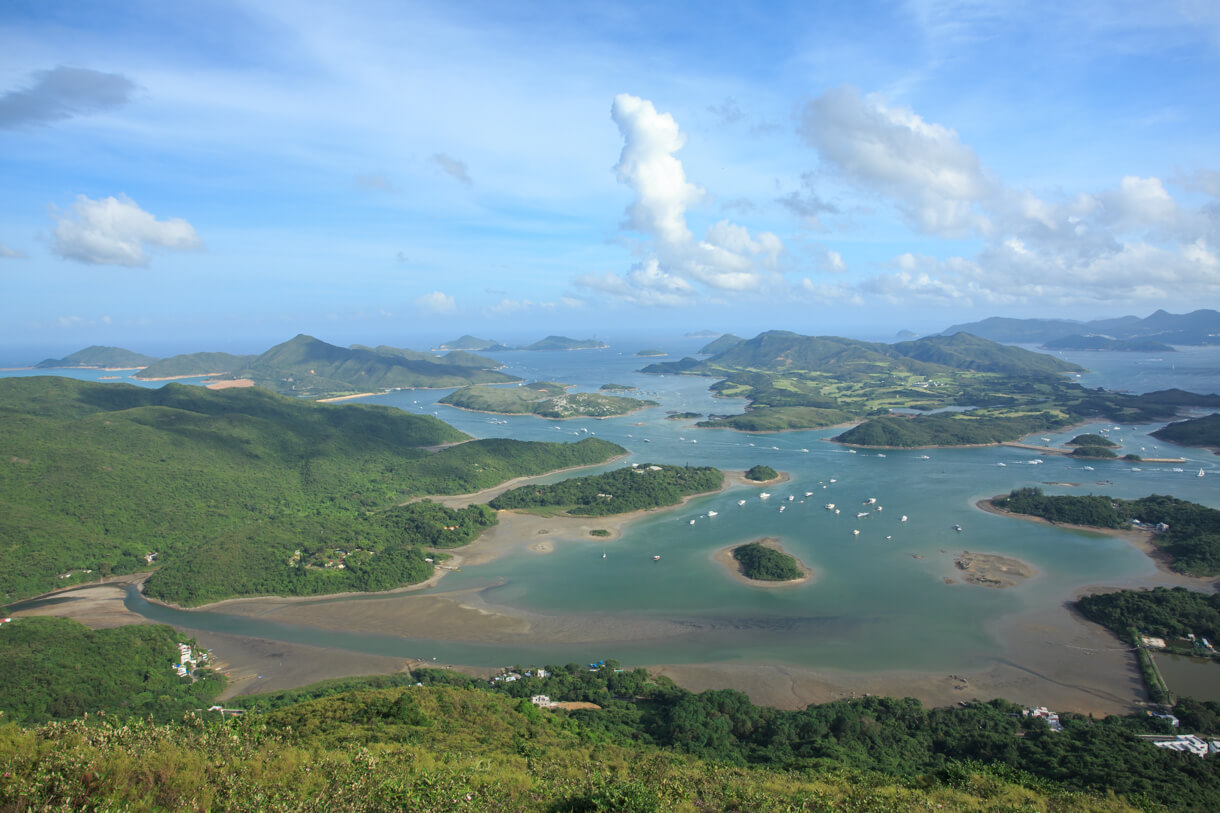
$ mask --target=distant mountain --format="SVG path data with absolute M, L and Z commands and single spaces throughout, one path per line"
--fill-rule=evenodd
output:
M 1017 319 L 994 317 L 977 322 L 954 325 L 940 335 L 951 335 L 958 332 L 966 332 L 995 341 L 1009 343 L 1040 343 L 1050 347 L 1050 343 L 1073 337 L 1091 338 L 1096 336 L 1117 341 L 1144 339 L 1172 345 L 1203 345 L 1220 344 L 1220 311 L 1201 309 L 1185 314 L 1171 314 L 1161 309 L 1142 319 L 1132 316 L 1086 322 L 1052 319 Z M 1132 348 L 1109 347 L 1107 349 L 1128 349 Z
M 233 370 L 248 365 L 256 356 L 238 355 L 220 352 L 202 352 L 178 355 L 152 362 L 133 377 L 141 379 L 152 380 L 229 373 Z
M 442 351 L 450 351 L 454 350 L 498 352 L 513 349 L 493 340 L 483 339 L 467 334 L 458 339 L 439 345 L 436 349 Z
M 251 378 L 256 384 L 282 393 L 311 397 L 394 388 L 438 388 L 459 387 L 477 383 L 505 383 L 521 380 L 493 370 L 446 362 L 442 357 L 414 358 L 402 353 L 384 353 L 372 349 L 339 347 L 302 334 L 252 359 L 247 366 L 230 372 L 232 378 Z
M 566 337 L 552 335 L 530 345 L 521 347 L 518 349 L 533 351 L 547 351 L 597 349 L 605 348 L 610 346 L 603 342 L 595 339 L 577 340 Z
M 873 375 L 884 369 L 899 369 L 920 375 L 933 376 L 951 369 L 1025 376 L 1048 375 L 1077 371 L 1083 368 L 1051 356 L 1001 344 L 964 333 L 948 336 L 932 336 L 912 341 L 889 344 L 826 336 L 806 336 L 786 331 L 768 331 L 748 340 L 742 340 L 702 363 L 692 359 L 650 365 L 642 371 L 650 373 L 700 373 L 713 375 L 732 370 L 767 372 L 771 374 L 798 371 L 823 373 Z
M 144 367 L 157 361 L 157 358 L 137 353 L 121 348 L 95 345 L 83 349 L 61 359 L 46 359 L 33 366 L 40 368 L 84 367 L 91 368 L 125 368 Z
M 497 369 L 503 366 L 500 362 L 464 351 L 454 350 L 439 356 L 433 353 L 382 345 L 372 347 L 357 344 L 351 345 L 351 349 L 368 350 L 383 355 L 396 356 L 407 359 L 432 363 L 437 363 L 482 369 Z
M 699 354 L 708 355 L 716 355 L 746 340 L 738 336 L 730 333 L 722 335 L 699 350 Z
M 714 338 L 722 335 L 720 332 L 706 329 L 687 333 L 683 335 L 688 338 Z

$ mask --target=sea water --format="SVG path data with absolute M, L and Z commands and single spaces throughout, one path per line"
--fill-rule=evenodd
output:
M 658 346 L 677 358 L 695 351 L 702 340 L 639 338 L 615 341 L 609 349 L 550 353 L 517 351 L 495 354 L 508 372 L 529 380 L 556 380 L 590 392 L 609 382 L 631 385 L 662 405 L 616 419 L 555 421 L 529 416 L 497 416 L 459 410 L 436 403 L 448 391 L 402 390 L 360 400 L 436 416 L 473 436 L 565 441 L 595 436 L 624 445 L 632 462 L 705 465 L 740 471 L 761 462 L 789 475 L 789 481 L 765 487 L 738 486 L 632 522 L 618 539 L 566 538 L 560 530 L 546 537 L 554 551 L 544 556 L 524 549 L 447 575 L 431 593 L 478 589 L 486 603 L 506 609 L 574 619 L 603 630 L 597 644 L 534 642 L 501 646 L 367 634 L 335 633 L 203 610 L 186 613 L 146 603 L 132 590 L 127 606 L 153 620 L 182 626 L 367 652 L 488 666 L 517 662 L 555 662 L 612 657 L 629 664 L 736 661 L 832 666 L 849 670 L 971 668 L 994 658 L 998 645 L 990 631 L 1006 616 L 1070 599 L 1081 584 L 1121 583 L 1156 573 L 1152 560 L 1120 539 L 985 514 L 974 506 L 978 500 L 1028 485 L 1053 493 L 1137 497 L 1158 492 L 1220 508 L 1217 459 L 1208 451 L 1168 445 L 1148 435 L 1161 425 L 1096 424 L 1027 438 L 1035 444 L 1060 445 L 1078 433 L 1106 431 L 1124 454 L 1187 458 L 1180 464 L 1080 461 L 1064 457 L 1011 448 L 852 451 L 828 441 L 839 429 L 762 434 L 695 428 L 692 421 L 667 421 L 667 412 L 734 413 L 745 407 L 742 400 L 716 398 L 707 390 L 714 378 L 637 373 L 652 360 L 633 356 L 635 349 Z M 1179 354 L 1060 353 L 1087 368 L 1081 384 L 1139 392 L 1176 386 L 1196 392 L 1220 392 L 1220 348 L 1187 348 Z M 711 558 L 718 549 L 765 536 L 774 537 L 816 573 L 806 585 L 767 589 L 741 583 Z M 1012 556 L 1032 564 L 1039 574 L 1014 588 L 998 590 L 957 583 L 953 560 L 963 550 Z M 75 377 L 95 379 L 123 373 L 68 370 Z M 662 622 L 667 632 L 649 638 L 652 622 Z M 839 516 L 822 507 L 836 502 Z

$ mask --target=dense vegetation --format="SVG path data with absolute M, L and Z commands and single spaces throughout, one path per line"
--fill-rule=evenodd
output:
M 644 349 L 636 352 L 634 356 L 641 357 L 660 357 L 668 355 L 666 352 L 658 349 Z
M 35 729 L 0 727 L 0 758 L 7 772 L 0 786 L 0 806 L 9 810 L 41 809 L 294 811 L 313 809 L 340 811 L 597 811 L 639 813 L 667 810 L 731 810 L 761 813 L 797 810 L 869 813 L 939 810 L 1007 811 L 1042 810 L 1123 813 L 1136 809 L 1120 800 L 1072 791 L 1007 767 L 944 758 L 934 770 L 912 769 L 897 777 L 865 769 L 797 769 L 743 766 L 631 741 L 572 713 L 537 710 L 526 701 L 468 689 L 439 686 L 354 691 L 225 721 L 206 715 L 168 726 L 134 720 L 124 723 L 54 723 Z M 843 736 L 863 735 L 870 724 L 861 719 L 860 728 Z
M 420 582 L 432 576 L 434 562 L 444 558 L 426 548 L 451 548 L 467 544 L 497 521 L 495 513 L 482 504 L 453 510 L 426 500 L 377 512 L 361 513 L 351 518 L 290 518 L 276 524 L 255 526 L 187 552 L 158 569 L 143 585 L 147 597 L 192 607 L 234 596 L 270 595 L 301 596 L 348 592 L 378 592 Z
M 187 601 L 186 594 L 162 581 L 189 565 L 242 584 L 254 576 L 248 570 L 274 568 L 267 576 L 284 574 L 295 549 L 307 554 L 354 543 L 366 531 L 359 518 L 415 495 L 472 492 L 515 477 L 603 462 L 625 450 L 595 437 L 575 444 L 538 443 L 499 439 L 471 441 L 431 452 L 426 449 L 463 440 L 466 436 L 438 420 L 387 407 L 355 405 L 332 406 L 280 397 L 259 388 L 219 390 L 171 384 L 159 389 L 85 382 L 55 376 L 0 379 L 0 570 L 0 601 L 6 602 L 108 574 L 128 573 L 148 568 L 147 553 L 167 572 L 149 581 L 152 590 L 168 600 Z M 325 574 L 347 589 L 351 575 Z M 419 575 L 414 565 L 401 561 L 398 571 Z
M 134 377 L 150 380 L 224 373 L 247 366 L 255 357 L 251 356 L 242 356 L 221 352 L 201 352 L 179 355 L 150 362 L 144 369 L 136 373 Z
M 1075 436 L 1072 440 L 1067 442 L 1067 446 L 1088 447 L 1117 448 L 1118 444 L 1100 435 L 1091 433 L 1087 433 Z
M 194 643 L 165 625 L 133 625 L 112 629 L 92 630 L 75 621 L 52 617 L 21 617 L 0 627 L 0 710 L 4 721 L 30 723 L 78 717 L 88 712 L 125 716 L 154 716 L 159 719 L 176 719 L 185 711 L 208 706 L 225 685 L 223 677 L 203 667 L 195 672 L 196 680 L 178 675 L 171 666 L 181 660 L 177 642 Z
M 1043 721 L 1023 717 L 1020 707 L 1002 700 L 927 710 L 917 700 L 873 697 L 833 702 L 790 711 L 754 705 L 745 694 L 732 690 L 712 690 L 696 694 L 679 688 L 665 678 L 651 679 L 644 670 L 615 671 L 617 664 L 610 661 L 594 671 L 576 664 L 546 667 L 552 676 L 493 683 L 495 691 L 522 698 L 544 693 L 554 700 L 581 700 L 601 705 L 602 711 L 574 711 L 568 715 L 590 731 L 589 737 L 617 743 L 633 742 L 683 752 L 721 764 L 763 766 L 796 772 L 867 771 L 905 779 L 912 786 L 924 786 L 963 770 L 963 763 L 1050 793 L 1056 788 L 1134 796 L 1146 809 L 1160 805 L 1179 810 L 1211 809 L 1220 794 L 1220 762 L 1166 751 L 1139 740 L 1136 733 L 1168 731 L 1168 724 L 1140 714 L 1097 721 L 1079 715 L 1061 714 L 1064 732 L 1052 732 Z M 424 670 L 415 673 L 424 683 L 463 684 L 465 679 L 448 671 Z M 1190 719 L 1215 722 L 1214 707 L 1195 703 Z
M 707 428 L 733 428 L 741 431 L 758 432 L 783 431 L 793 429 L 821 428 L 851 421 L 854 417 L 849 413 L 842 410 L 800 406 L 783 406 L 779 407 L 760 407 L 739 415 L 726 416 L 698 422 L 697 426 Z
M 1049 413 L 1042 412 L 1012 417 L 996 417 L 968 416 L 946 413 L 908 418 L 893 416 L 875 418 L 846 431 L 834 439 L 842 443 L 861 446 L 898 447 L 951 446 L 988 444 L 1010 441 L 1032 433 L 1058 428 L 1060 421 Z
M 1157 587 L 1150 590 L 1129 590 L 1084 596 L 1076 602 L 1076 606 L 1087 618 L 1108 628 L 1124 639 L 1128 638 L 1127 631 L 1133 630 L 1167 639 L 1186 639 L 1188 633 L 1220 643 L 1220 594 L 1207 594 L 1180 587 L 1171 588 Z
M 1220 413 L 1213 413 L 1212 415 L 1173 423 L 1151 433 L 1154 437 L 1180 445 L 1220 449 Z
M 757 541 L 736 547 L 732 551 L 733 558 L 740 564 L 743 575 L 750 579 L 765 581 L 789 581 L 802 578 L 804 575 L 793 556 L 766 546 Z
M 1102 446 L 1079 446 L 1072 451 L 1071 455 L 1075 457 L 1098 459 L 1113 459 L 1118 456 L 1109 448 Z
M 483 339 L 466 334 L 456 340 L 443 343 L 436 349 L 444 351 L 480 351 L 491 352 L 509 350 L 510 348 L 494 340 Z
M 779 477 L 779 473 L 771 467 L 761 464 L 757 464 L 744 472 L 745 479 L 757 482 L 765 482 L 773 480 Z
M 1009 496 L 992 499 L 993 505 L 1007 511 L 1041 517 L 1050 521 L 1103 528 L 1129 528 L 1136 519 L 1143 526 L 1167 525 L 1168 529 L 1153 535 L 1151 541 L 1171 558 L 1170 567 L 1178 572 L 1195 576 L 1210 576 L 1220 573 L 1220 511 L 1169 496 L 1154 495 L 1134 500 L 1113 499 L 1106 496 L 1047 496 L 1038 488 L 1024 488 L 1012 491 Z
M 626 414 L 645 407 L 658 405 L 655 401 L 591 393 L 566 393 L 567 386 L 550 382 L 534 382 L 528 385 L 514 388 L 501 388 L 485 386 L 464 387 L 440 399 L 440 403 L 471 410 L 505 414 L 531 414 L 554 419 L 581 417 L 607 417 Z
M 713 467 L 659 466 L 643 463 L 602 474 L 569 479 L 550 485 L 529 485 L 510 490 L 492 500 L 489 505 L 497 509 L 551 508 L 582 516 L 604 516 L 677 504 L 683 497 L 714 491 L 723 485 L 723 474 Z
M 746 340 L 734 334 L 728 333 L 720 336 L 702 347 L 698 352 L 700 355 L 716 355 Z
M 620 392 L 635 391 L 639 388 L 634 386 L 615 383 L 607 383 L 600 386 L 599 390 L 609 392 L 618 391 Z

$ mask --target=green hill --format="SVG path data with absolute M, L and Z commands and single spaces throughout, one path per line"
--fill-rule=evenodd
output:
M 149 568 L 145 554 L 155 553 L 159 570 L 147 583 L 148 594 L 179 602 L 211 600 L 281 584 L 286 594 L 333 592 L 363 583 L 376 590 L 401 575 L 400 585 L 430 574 L 410 536 L 392 537 L 372 520 L 376 513 L 413 495 L 473 492 L 515 477 L 602 462 L 624 451 L 595 437 L 572 445 L 493 439 L 471 441 L 432 452 L 428 449 L 461 441 L 467 436 L 435 418 L 378 406 L 321 404 L 283 397 L 257 388 L 218 390 L 174 384 L 158 389 L 48 377 L 0 379 L 0 566 L 0 601 L 7 602 L 110 573 L 129 573 Z M 374 567 L 335 572 L 307 569 L 308 557 L 336 546 L 396 550 L 393 558 L 374 558 Z M 296 549 L 305 557 L 290 563 Z
M 467 334 L 458 339 L 439 345 L 436 349 L 443 351 L 484 351 L 493 352 L 511 349 L 494 340 L 481 339 Z
M 137 353 L 121 348 L 95 345 L 83 349 L 61 359 L 46 359 L 33 366 L 37 368 L 83 367 L 91 368 L 112 368 L 125 369 L 145 366 L 157 362 L 157 358 Z
M 467 356 L 460 357 L 457 364 L 414 351 L 381 352 L 373 349 L 338 347 L 302 334 L 257 356 L 245 366 L 232 372 L 231 378 L 251 378 L 257 385 L 285 394 L 309 397 L 321 397 L 383 389 L 428 387 L 433 388 L 459 387 L 477 383 L 509 383 L 520 379 L 497 371 L 470 366 Z
M 220 352 L 202 352 L 189 354 L 181 354 L 149 363 L 144 369 L 135 374 L 136 378 L 152 380 L 191 376 L 223 374 L 247 365 L 256 357 L 245 355 L 237 355 Z
M 576 516 L 605 516 L 678 504 L 684 497 L 714 491 L 723 485 L 723 474 L 713 467 L 659 466 L 644 463 L 592 476 L 571 478 L 549 485 L 528 485 L 510 490 L 492 500 L 489 505 L 497 510 L 508 509 L 550 508 Z

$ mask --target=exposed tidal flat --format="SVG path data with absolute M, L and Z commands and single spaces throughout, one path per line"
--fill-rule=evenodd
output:
M 1188 458 L 1184 474 L 1164 465 L 1049 457 L 1035 465 L 1031 451 L 1002 447 L 871 452 L 818 442 L 837 430 L 751 435 L 663 420 L 666 410 L 721 414 L 740 410 L 741 401 L 712 397 L 708 378 L 635 374 L 639 361 L 607 349 L 577 354 L 501 353 L 509 372 L 524 378 L 562 380 L 593 391 L 607 380 L 633 385 L 663 406 L 622 418 L 558 423 L 529 416 L 498 418 L 436 406 L 441 391 L 402 390 L 363 399 L 439 416 L 469 434 L 558 441 L 594 434 L 630 448 L 633 461 L 701 465 L 741 471 L 761 462 L 788 474 L 788 481 L 758 486 L 733 482 L 721 493 L 695 498 L 680 507 L 623 520 L 603 517 L 573 521 L 527 516 L 506 521 L 458 553 L 462 567 L 431 587 L 410 592 L 306 599 L 250 599 L 188 612 L 147 604 L 136 591 L 115 592 L 130 614 L 184 628 L 247 676 L 231 689 L 241 693 L 304 683 L 326 676 L 384 671 L 412 661 L 486 668 L 515 663 L 586 662 L 606 658 L 659 668 L 690 688 L 733 687 L 749 691 L 756 701 L 789 707 L 863 692 L 915 697 L 938 704 L 998 696 L 1064 710 L 1114 712 L 1127 710 L 1144 696 L 1133 658 L 1108 632 L 1074 615 L 1065 604 L 1083 590 L 1182 583 L 1160 572 L 1148 556 L 1121 538 L 986 514 L 974 507 L 977 500 L 1032 484 L 1052 493 L 1103 493 L 1126 498 L 1162 492 L 1216 507 L 1216 459 L 1206 451 L 1173 447 L 1147 436 L 1157 425 L 1114 428 L 1106 423 L 1046 435 L 1058 446 L 1076 434 L 1106 427 L 1127 454 Z M 764 535 L 819 573 L 816 581 L 798 590 L 759 590 L 727 578 L 711 556 L 716 550 Z M 1025 561 L 1040 574 L 1003 591 L 944 584 L 963 548 Z M 1180 379 L 1136 355 L 1141 380 L 1203 392 L 1220 391 L 1213 380 Z M 1116 368 L 1087 384 L 1126 389 Z M 613 531 L 608 539 L 589 536 L 594 527 Z M 649 342 L 679 356 L 688 349 Z M 1070 356 L 1090 367 L 1086 353 Z

